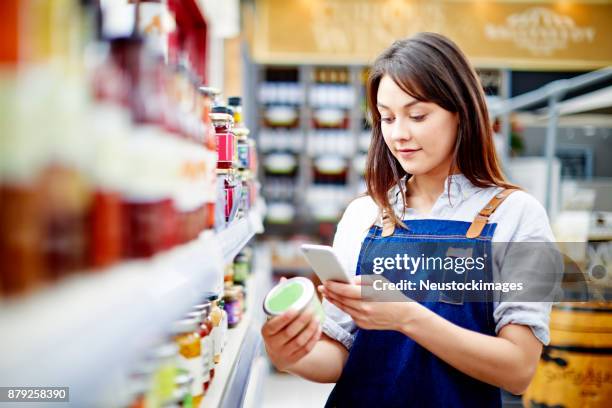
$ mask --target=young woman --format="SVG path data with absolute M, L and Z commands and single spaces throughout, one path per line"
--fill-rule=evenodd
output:
M 338 225 L 333 246 L 347 270 L 359 275 L 368 267 L 366 260 L 375 257 L 394 257 L 399 247 L 426 242 L 441 242 L 448 239 L 477 245 L 491 261 L 492 269 L 503 276 L 505 272 L 503 251 L 491 252 L 491 242 L 551 242 L 553 238 L 544 209 L 534 198 L 505 181 L 495 154 L 490 123 L 483 93 L 476 74 L 461 51 L 452 41 L 438 34 L 422 33 L 408 39 L 396 42 L 379 56 L 371 71 L 367 87 L 368 105 L 372 116 L 373 130 L 366 175 L 367 194 L 350 203 Z M 261 330 L 269 357 L 277 368 L 313 381 L 337 383 L 327 403 L 328 407 L 501 407 L 500 387 L 518 395 L 525 390 L 533 376 L 543 345 L 549 341 L 548 319 L 551 303 L 440 301 L 414 302 L 370 302 L 362 297 L 362 278 L 356 275 L 355 285 L 327 281 L 320 289 L 325 298 L 324 307 L 327 317 L 321 329 L 311 314 L 289 312 L 268 321 Z

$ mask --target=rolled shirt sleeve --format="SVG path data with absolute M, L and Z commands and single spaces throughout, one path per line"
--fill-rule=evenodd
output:
M 323 307 L 326 317 L 322 329 L 325 334 L 331 338 L 337 340 L 349 350 L 352 346 L 357 329 L 356 325 L 350 316 L 325 299 L 323 301 Z
M 494 316 L 496 335 L 505 325 L 514 324 L 528 326 L 539 341 L 545 345 L 550 343 L 549 323 L 555 286 L 562 273 L 563 264 L 554 244 L 554 236 L 551 230 L 546 212 L 539 202 L 528 194 L 520 191 L 511 195 L 503 205 L 508 210 L 506 214 L 502 211 L 497 214 L 500 218 L 498 228 L 501 237 L 494 241 L 502 240 L 506 242 L 496 244 L 501 250 L 494 254 L 495 264 L 503 282 L 528 282 L 541 284 L 540 290 L 546 289 L 549 295 L 544 297 L 542 293 L 523 295 L 516 299 L 510 295 L 495 303 Z M 511 212 L 516 223 L 504 223 L 504 217 L 509 217 Z M 509 227 L 513 230 L 503 231 Z

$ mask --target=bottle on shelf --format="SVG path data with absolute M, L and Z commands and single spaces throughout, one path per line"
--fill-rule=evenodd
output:
M 221 357 L 221 353 L 223 346 L 223 338 L 224 334 L 222 331 L 222 326 L 223 312 L 219 305 L 219 297 L 216 293 L 212 293 L 208 295 L 208 299 L 211 303 L 210 317 L 213 325 L 212 335 L 213 347 L 214 352 L 213 355 L 213 360 L 215 364 L 219 364 Z
M 203 397 L 204 388 L 202 384 L 204 375 L 203 371 L 201 351 L 201 344 L 198 324 L 196 320 L 192 319 L 183 319 L 173 323 L 171 330 L 174 342 L 178 345 L 179 349 L 178 367 L 186 371 L 193 378 L 193 382 L 191 386 L 191 392 L 194 406 L 198 406 Z
M 203 320 L 200 327 L 201 331 L 200 333 L 202 342 L 202 351 L 203 361 L 205 368 L 205 378 L 208 378 L 206 385 L 207 390 L 214 376 L 214 353 L 213 330 L 213 323 L 211 319 L 211 309 L 212 305 L 210 301 L 207 299 L 192 308 L 202 314 Z

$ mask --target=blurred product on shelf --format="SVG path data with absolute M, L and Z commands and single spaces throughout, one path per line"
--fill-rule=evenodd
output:
M 198 322 L 194 319 L 184 319 L 175 322 L 171 329 L 172 334 L 175 342 L 179 348 L 179 356 L 177 362 L 179 368 L 186 371 L 194 380 L 191 386 L 191 394 L 193 397 L 193 405 L 198 407 L 203 397 L 204 389 L 204 371 L 202 362 L 201 341 L 199 333 Z
M 314 110 L 313 115 L 313 122 L 314 128 L 319 129 L 331 128 L 340 129 L 345 129 L 349 126 L 348 112 L 341 109 L 333 108 L 320 108 Z
M 191 393 L 191 389 L 194 379 L 190 375 L 185 372 L 181 370 L 177 374 L 175 378 L 175 389 L 172 398 L 168 402 L 168 406 L 190 407 L 194 408 L 193 396 Z M 144 407 L 148 407 L 145 404 Z
M 241 319 L 242 315 L 242 308 L 240 300 L 240 294 L 241 290 L 237 287 L 230 286 L 225 288 L 224 295 L 224 308 L 227 314 L 228 318 L 228 327 L 233 328 L 237 326 Z
M 292 203 L 282 202 L 271 202 L 268 206 L 267 214 L 266 215 L 266 219 L 268 222 L 280 224 L 288 224 L 292 222 L 296 213 L 295 207 Z
M 297 159 L 293 154 L 283 153 L 274 153 L 267 156 L 264 162 L 264 166 L 267 172 L 272 174 L 283 175 L 293 175 L 298 165 Z
M 206 317 L 204 310 L 197 310 L 186 313 L 186 318 L 195 320 L 198 328 L 197 332 L 200 339 L 202 374 L 202 385 L 205 395 L 209 386 L 210 378 L 210 369 L 209 365 L 210 355 L 210 350 L 206 350 L 207 342 L 207 328 L 204 323 Z
M 275 82 L 265 82 L 260 85 L 258 99 L 263 104 L 275 104 L 298 105 L 302 103 L 303 97 L 303 89 L 298 82 L 273 81 Z
M 240 251 L 234 260 L 234 275 L 233 279 L 234 283 L 240 285 L 244 285 L 249 275 L 252 268 L 252 250 L 250 247 L 246 247 L 241 251 Z
M 278 127 L 289 128 L 296 127 L 298 123 L 298 112 L 296 108 L 291 106 L 279 105 L 274 105 L 267 108 L 264 116 L 267 126 L 272 127 Z
M 346 130 L 342 129 L 338 130 L 318 130 L 311 132 L 308 136 L 308 154 L 313 157 L 328 154 L 336 154 L 346 158 L 351 158 L 355 153 L 355 143 L 353 135 Z
M 212 108 L 211 118 L 216 132 L 218 156 L 217 161 L 217 169 L 228 169 L 233 167 L 235 157 L 236 143 L 233 131 L 234 121 L 230 109 L 224 106 L 216 106 Z
M 258 197 L 256 147 L 242 121 L 242 100 L 238 97 L 229 98 L 230 108 L 221 105 L 220 91 L 203 85 L 205 81 L 206 25 L 194 1 L 83 3 L 75 0 L 63 0 L 55 2 L 11 2 L 13 15 L 8 15 L 15 37 L 4 38 L 1 45 L 17 50 L 3 57 L 2 106 L 11 106 L 0 152 L 0 270 L 0 295 L 16 296 L 79 271 L 100 271 L 124 259 L 147 258 L 195 239 L 205 230 L 224 228 L 235 219 L 244 218 Z M 217 176 L 217 167 L 231 172 Z
M 267 128 L 265 129 L 260 129 L 258 136 L 259 148 L 261 152 L 265 153 L 273 151 L 285 151 L 297 153 L 303 148 L 303 140 L 299 130 L 293 129 L 288 130 L 284 129 L 271 129 Z
M 213 293 L 209 295 L 208 299 L 211 303 L 211 309 L 210 314 L 213 325 L 212 337 L 213 347 L 213 360 L 215 364 L 219 364 L 224 341 L 224 331 L 223 327 L 224 311 L 219 305 L 219 296 Z
M 295 274 L 293 275 L 307 274 L 311 274 L 311 269 L 302 254 L 300 248 L 301 244 L 315 242 L 314 237 L 303 235 L 297 235 L 286 239 L 275 238 L 267 240 L 266 243 L 270 249 L 274 270 L 284 272 L 288 275 Z
M 200 331 L 203 363 L 204 367 L 205 387 L 207 391 L 214 376 L 214 346 L 212 330 L 213 330 L 213 325 L 210 314 L 212 305 L 207 296 L 203 303 L 194 306 L 193 309 L 202 315 L 202 319 L 200 327 Z

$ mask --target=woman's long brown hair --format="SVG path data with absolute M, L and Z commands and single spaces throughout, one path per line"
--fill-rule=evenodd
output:
M 404 201 L 406 192 L 400 180 L 406 173 L 391 152 L 384 141 L 381 129 L 381 116 L 377 108 L 377 93 L 381 78 L 387 75 L 405 92 L 417 100 L 434 103 L 458 116 L 457 138 L 453 153 L 452 165 L 449 175 L 453 172 L 453 167 L 461 172 L 473 185 L 480 187 L 498 186 L 508 188 L 517 188 L 507 182 L 501 170 L 494 147 L 492 129 L 482 88 L 475 72 L 458 46 L 448 38 L 436 33 L 420 33 L 410 38 L 396 41 L 377 58 L 370 72 L 366 91 L 367 103 L 372 119 L 372 141 L 368 154 L 365 177 L 368 194 L 395 225 L 404 225 L 395 214 L 389 201 L 388 192 L 396 184 Z

